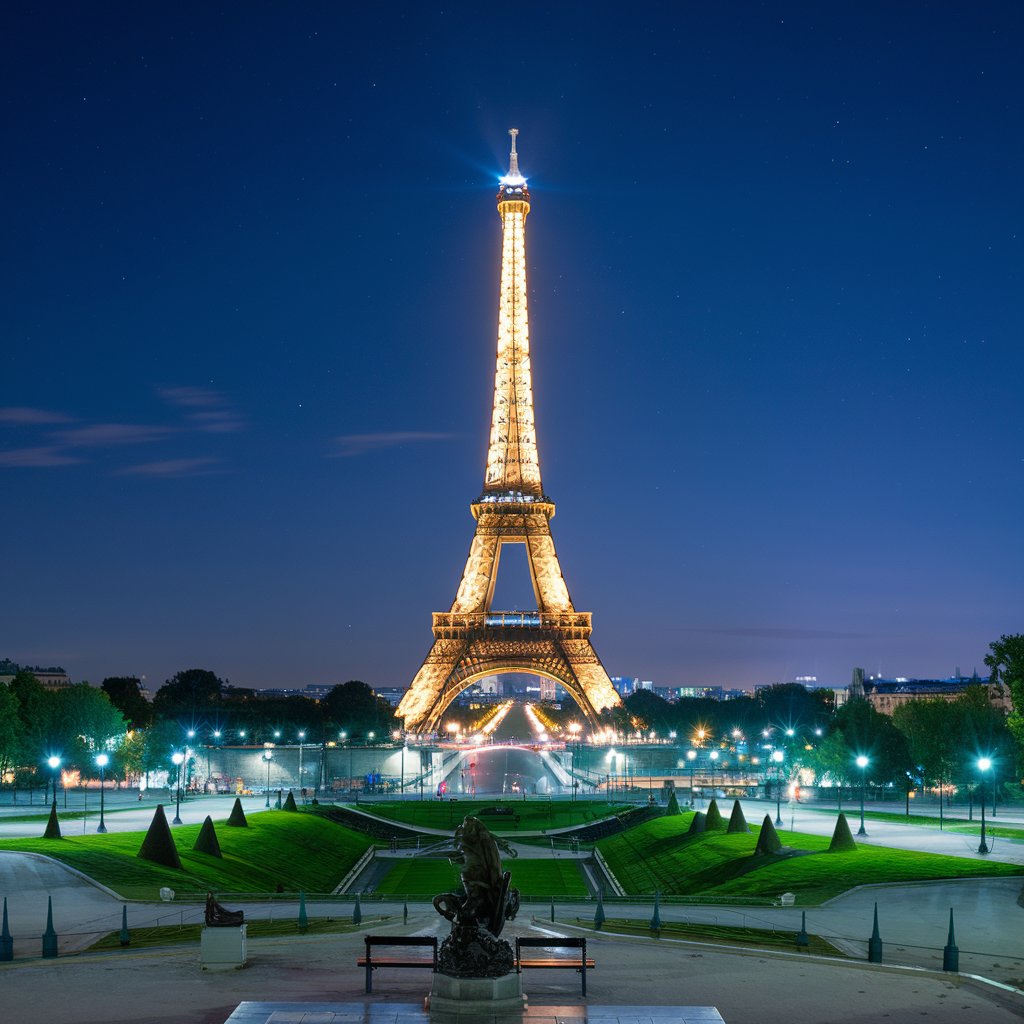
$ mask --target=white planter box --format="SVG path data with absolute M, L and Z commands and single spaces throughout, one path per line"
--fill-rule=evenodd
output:
M 203 927 L 201 935 L 201 967 L 205 970 L 220 970 L 239 969 L 245 966 L 247 954 L 247 924 L 236 927 Z

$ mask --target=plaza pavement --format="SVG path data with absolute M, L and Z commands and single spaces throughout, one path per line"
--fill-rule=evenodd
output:
M 1024 1017 L 1023 997 L 956 977 L 897 971 L 894 964 L 934 970 L 940 966 L 950 906 L 955 908 L 961 972 L 1024 988 L 1024 911 L 1016 903 L 1020 878 L 952 881 L 904 886 L 863 887 L 807 912 L 807 930 L 828 937 L 858 961 L 840 965 L 783 954 L 724 950 L 720 947 L 642 938 L 591 937 L 600 965 L 589 985 L 591 1003 L 681 1003 L 719 1006 L 726 1020 L 863 1022 L 912 1015 L 935 1021 L 1018 1020 Z M 86 948 L 100 935 L 120 928 L 122 901 L 46 858 L 4 853 L 0 855 L 0 895 L 7 895 L 17 962 L 0 965 L 0 981 L 14 1021 L 223 1021 L 234 1006 L 219 1000 L 270 999 L 350 1000 L 361 995 L 362 974 L 353 966 L 362 944 L 359 935 L 250 941 L 252 967 L 234 975 L 205 975 L 198 970 L 196 949 L 65 955 Z M 733 924 L 795 932 L 800 925 L 800 908 L 698 907 L 662 904 L 661 919 Z M 873 842 L 964 855 L 962 835 L 918 827 L 868 821 Z M 525 907 L 514 928 L 527 929 L 532 915 L 538 928 L 570 931 L 593 920 L 593 904 L 558 904 L 556 925 L 548 921 L 549 905 Z M 128 922 L 131 928 L 201 920 L 202 908 L 158 903 L 131 903 Z M 564 1002 L 575 989 L 571 973 L 527 977 L 533 1002 Z M 416 972 L 392 972 L 375 1000 L 421 998 L 425 983 Z M 800 830 L 830 835 L 836 813 L 803 808 L 783 808 Z M 62 960 L 43 961 L 38 958 L 48 895 L 52 895 Z M 879 903 L 880 929 L 885 946 L 885 969 L 863 964 L 875 900 Z M 200 798 L 182 807 L 186 822 L 226 815 L 231 803 L 223 798 Z M 153 803 L 144 806 L 136 805 L 106 819 L 111 830 L 144 828 L 152 818 Z M 249 918 L 297 916 L 296 905 L 241 905 Z M 436 932 L 442 924 L 432 911 L 413 906 L 409 931 Z M 607 903 L 607 916 L 649 920 L 651 905 Z M 371 919 L 380 912 L 400 921 L 401 905 L 364 903 L 365 931 L 382 930 Z M 1001 841 L 989 858 L 1022 862 L 1024 844 Z M 309 904 L 309 916 L 349 917 L 349 904 Z M 147 994 L 162 994 L 174 978 L 189 998 L 174 997 L 156 1009 Z M 114 1015 L 109 996 L 122 987 L 134 995 L 123 1016 Z M 745 802 L 744 814 L 755 823 L 766 813 L 766 803 Z M 22 834 L 39 835 L 39 823 L 9 823 Z M 243 800 L 247 815 L 260 812 L 263 799 Z M 72 1018 L 61 1008 L 68 999 L 76 1007 Z M 60 998 L 48 980 L 59 980 Z
M 588 979 L 588 1006 L 618 1004 L 621 1020 L 647 1024 L 652 1019 L 630 1016 L 630 1006 L 710 1005 L 718 1008 L 728 1024 L 847 1024 L 924 1019 L 930 1024 L 1012 1024 L 1024 1016 L 1024 996 L 955 976 L 846 963 L 641 938 L 621 938 L 603 934 L 589 937 L 588 950 L 598 964 Z M 392 1004 L 419 1004 L 430 986 L 428 971 L 381 971 L 375 976 L 374 996 L 363 996 L 363 971 L 354 965 L 362 949 L 362 933 L 348 935 L 249 940 L 249 966 L 240 972 L 206 973 L 199 969 L 197 948 L 127 951 L 0 965 L 3 1019 L 18 1024 L 222 1024 L 240 1001 L 251 1000 L 353 1003 L 366 1008 L 358 1019 L 369 1020 Z M 532 1006 L 581 1006 L 577 975 L 568 971 L 525 973 L 523 982 Z M 410 916 L 410 932 L 434 932 L 440 927 L 437 915 L 423 911 Z M 515 930 L 544 934 L 569 930 L 545 924 L 540 932 L 517 920 Z

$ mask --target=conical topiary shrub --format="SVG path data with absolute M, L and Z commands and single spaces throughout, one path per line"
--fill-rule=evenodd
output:
M 770 815 L 766 815 L 763 821 L 753 856 L 773 854 L 781 851 L 782 845 L 771 819 Z
M 699 811 L 694 813 L 693 819 L 691 821 L 687 834 L 691 835 L 705 832 L 706 828 L 706 817 L 704 813 Z
M 293 792 L 290 790 L 284 802 L 282 809 L 288 812 L 297 812 L 297 807 Z
M 705 828 L 709 831 L 723 828 L 725 823 L 723 817 L 720 812 L 716 800 L 712 799 L 709 804 L 706 814 L 706 823 Z
M 247 827 L 247 820 L 241 802 L 240 798 L 236 797 L 232 810 L 226 822 L 227 826 L 238 827 Z
M 737 798 L 734 803 L 727 829 L 727 833 L 749 833 L 750 829 L 745 819 L 739 800 Z
M 222 857 L 219 842 L 211 816 L 206 816 L 193 848 L 194 851 L 205 853 L 218 858 Z
M 176 869 L 181 869 L 181 864 L 162 805 L 158 803 L 151 823 L 137 856 L 155 863 Z
M 857 849 L 856 843 L 849 827 L 845 814 L 841 812 L 838 817 L 828 850 L 828 852 L 843 852 Z
M 681 814 L 675 790 L 671 791 L 665 812 L 666 815 L 677 815 Z
M 43 836 L 44 839 L 61 839 L 62 837 L 57 814 L 56 800 L 54 800 L 51 806 L 50 812 L 46 827 Z

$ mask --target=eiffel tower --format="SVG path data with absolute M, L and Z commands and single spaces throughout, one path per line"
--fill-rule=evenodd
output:
M 561 685 L 573 698 L 590 724 L 598 725 L 598 711 L 621 702 L 590 642 L 592 614 L 575 610 L 558 561 L 549 525 L 556 508 L 542 487 L 535 427 L 530 362 L 524 222 L 530 210 L 529 189 L 519 170 L 516 143 L 517 129 L 513 129 L 509 173 L 501 179 L 496 203 L 502 222 L 502 256 L 493 411 L 483 491 L 470 507 L 477 524 L 461 583 L 450 611 L 433 613 L 434 644 L 397 710 L 409 733 L 437 732 L 445 710 L 464 688 L 482 677 L 503 672 L 519 672 L 543 676 Z M 537 611 L 505 612 L 491 609 L 501 551 L 505 544 L 524 544 L 537 607 Z

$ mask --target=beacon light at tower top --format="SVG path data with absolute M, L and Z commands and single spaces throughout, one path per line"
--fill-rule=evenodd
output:
M 516 150 L 516 138 L 519 133 L 518 128 L 513 128 L 508 131 L 512 139 L 509 171 L 507 174 L 500 177 L 499 182 L 502 186 L 506 186 L 511 190 L 526 185 L 526 180 L 519 171 L 518 162 L 518 156 Z

